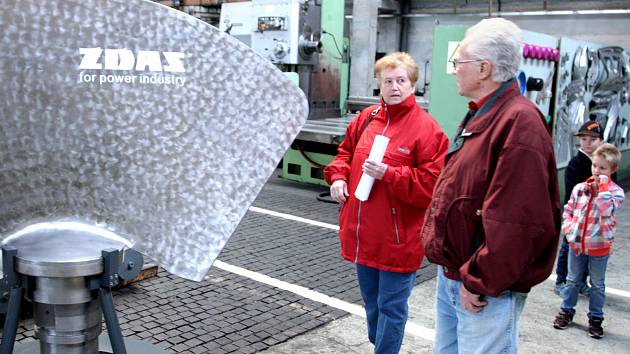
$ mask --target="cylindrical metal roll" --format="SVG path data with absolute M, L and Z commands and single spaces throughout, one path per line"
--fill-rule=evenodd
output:
M 55 305 L 34 303 L 35 315 L 35 331 L 40 343 L 40 350 L 42 354 L 77 354 L 98 353 L 98 337 L 101 333 L 102 323 L 102 314 L 98 300 L 94 299 L 86 303 L 70 305 Z
M 35 286 L 31 296 L 34 303 L 51 304 L 56 304 L 60 305 L 67 304 L 79 304 L 92 301 L 95 297 L 87 287 L 85 277 L 55 278 L 57 277 L 35 277 Z

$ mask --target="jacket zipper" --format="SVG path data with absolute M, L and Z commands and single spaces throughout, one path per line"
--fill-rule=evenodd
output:
M 385 111 L 387 119 L 387 123 L 383 130 L 381 134 L 382 135 L 384 136 L 387 129 L 388 129 L 390 122 L 390 115 L 388 111 L 387 104 L 384 104 Z
M 587 207 L 584 220 L 583 226 L 582 237 L 580 241 L 582 254 L 583 254 L 587 255 L 588 253 L 586 249 L 585 237 L 586 235 L 588 220 L 594 197 L 594 189 L 589 184 L 590 192 L 589 201 Z
M 392 207 L 392 212 L 394 220 L 394 224 L 396 237 L 396 244 L 400 244 L 399 232 L 398 227 L 396 215 L 396 209 Z M 387 104 L 385 104 L 385 111 L 387 118 L 387 124 L 384 129 L 381 135 L 385 135 L 385 132 L 389 126 L 390 122 L 390 116 L 387 108 Z
M 357 243 L 355 257 L 354 263 L 358 263 L 358 258 L 360 246 L 360 239 L 359 235 L 360 223 L 360 212 L 362 203 L 360 200 L 359 203 L 357 218 L 356 239 Z M 387 123 L 384 129 L 380 135 L 384 135 L 390 123 L 390 116 L 387 108 L 387 104 L 384 104 L 385 111 L 387 118 Z M 398 233 L 396 229 L 397 235 L 398 238 Z
M 400 244 L 399 232 L 398 227 L 396 215 L 396 209 L 394 208 L 392 208 L 392 212 L 394 219 L 394 223 L 396 238 L 396 243 L 399 244 Z
M 358 218 L 356 230 L 356 238 L 357 244 L 356 248 L 355 257 L 354 263 L 357 263 L 358 259 L 359 251 L 360 240 L 359 236 L 360 218 L 360 212 L 362 203 L 363 202 L 359 201 L 358 212 Z

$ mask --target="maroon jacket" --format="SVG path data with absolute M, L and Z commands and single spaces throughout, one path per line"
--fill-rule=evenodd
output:
M 362 133 L 366 121 L 378 106 L 367 107 L 348 126 L 344 141 L 339 145 L 338 154 L 324 170 L 325 178 L 329 184 L 338 179 L 344 179 L 348 184 L 349 197 L 342 207 L 339 215 L 341 250 L 342 257 L 346 260 L 382 270 L 405 273 L 416 271 L 420 266 L 423 255 L 420 233 L 425 212 L 431 200 L 431 194 L 443 165 L 448 146 L 448 139 L 435 120 L 417 104 L 413 95 L 397 105 L 381 104 L 381 108 Z M 368 156 L 375 136 L 385 131 L 384 135 L 390 139 L 383 160 L 388 166 L 383 179 L 375 181 L 367 201 L 361 202 L 353 195 L 363 171 L 362 164 Z
M 540 112 L 529 100 L 520 94 L 517 84 L 511 80 L 498 89 L 459 133 L 463 138 L 463 145 L 459 150 L 448 152 L 446 165 L 436 185 L 430 210 L 427 214 L 422 234 L 426 255 L 430 261 L 444 266 L 446 278 L 462 281 L 467 289 L 473 293 L 495 296 L 506 290 L 526 292 L 549 276 L 555 259 L 560 227 L 561 211 L 558 190 L 556 165 L 550 132 Z

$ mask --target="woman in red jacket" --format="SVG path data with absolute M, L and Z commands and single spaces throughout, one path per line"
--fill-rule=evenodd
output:
M 339 145 L 338 154 L 324 171 L 327 182 L 331 185 L 331 197 L 341 204 L 339 220 L 340 226 L 341 253 L 344 259 L 356 263 L 358 280 L 367 315 L 369 340 L 375 345 L 375 353 L 397 353 L 402 342 L 408 310 L 407 300 L 415 281 L 415 273 L 419 268 L 424 254 L 420 238 L 420 231 L 425 212 L 431 200 L 433 188 L 443 166 L 448 146 L 448 139 L 435 120 L 417 104 L 414 95 L 418 74 L 418 66 L 408 53 L 396 52 L 381 58 L 375 65 L 375 75 L 381 89 L 381 103 L 363 110 L 348 126 L 344 141 Z M 389 139 L 382 161 L 367 160 L 376 135 L 382 135 Z M 375 179 L 367 200 L 361 202 L 354 194 L 363 173 Z

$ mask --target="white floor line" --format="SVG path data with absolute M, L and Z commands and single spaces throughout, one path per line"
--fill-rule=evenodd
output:
M 328 305 L 362 317 L 366 317 L 362 307 L 329 297 L 320 293 L 275 279 L 262 274 L 252 272 L 250 273 L 269 278 L 269 283 L 259 280 L 257 280 L 270 285 L 274 282 L 284 283 L 289 288 L 273 285 L 277 287 L 294 293 L 312 300 L 324 303 Z M 339 230 L 339 226 L 292 215 L 252 206 L 249 210 L 259 213 L 273 216 L 281 218 L 305 223 L 311 225 L 318 226 L 333 230 Z M 427 339 L 432 341 L 435 330 L 408 322 L 405 328 L 405 332 Z M 630 292 L 613 288 L 606 286 L 606 293 L 608 294 L 630 298 Z M 553 274 L 546 280 L 551 280 L 555 282 L 557 276 Z M 343 306 L 350 306 L 355 306 L 361 309 L 357 314 L 357 309 Z M 307 292 L 304 294 L 313 294 L 310 296 L 302 295 L 302 291 Z M 239 268 L 225 264 L 221 262 L 224 266 Z M 249 276 L 242 274 L 243 275 L 256 280 L 253 276 Z M 329 304 L 326 298 L 331 299 Z M 221 261 L 215 261 L 215 266 L 216 264 Z M 250 271 L 243 269 L 246 273 Z M 241 274 L 235 271 L 232 273 Z
M 617 289 L 606 286 L 606 288 L 605 293 L 623 297 L 630 298 L 630 292 Z M 557 277 L 555 274 L 552 274 L 547 280 L 556 282 L 555 281 Z
M 260 213 L 272 216 L 279 217 L 284 219 L 296 221 L 312 225 L 330 229 L 338 231 L 340 227 L 337 225 L 326 223 L 304 218 L 284 213 L 277 212 L 257 207 L 251 206 L 249 210 Z
M 263 274 L 252 271 L 225 263 L 216 259 L 213 265 L 218 268 L 253 280 L 271 286 L 287 291 L 291 292 L 297 295 L 347 312 L 360 317 L 365 318 L 365 312 L 364 307 L 341 300 L 329 296 L 298 285 L 293 284 L 276 279 Z M 407 321 L 405 330 L 408 334 L 432 341 L 434 340 L 434 330 L 430 328 L 424 327 Z

